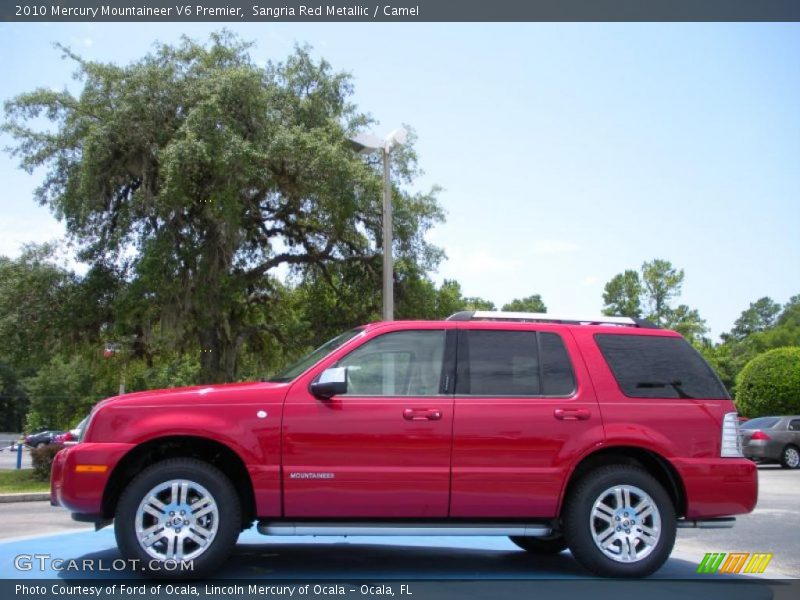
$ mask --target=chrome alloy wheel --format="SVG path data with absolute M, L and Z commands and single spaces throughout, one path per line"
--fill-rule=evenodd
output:
M 215 499 L 206 488 L 192 481 L 181 479 L 174 479 L 158 484 L 145 495 L 136 512 L 135 528 L 138 541 L 144 551 L 156 560 L 188 560 L 198 557 L 211 545 L 219 527 L 219 510 Z
M 793 447 L 788 447 L 784 452 L 784 461 L 786 465 L 790 468 L 798 468 L 800 465 L 800 453 L 797 449 Z
M 594 502 L 590 517 L 591 534 L 595 543 L 604 555 L 616 562 L 629 563 L 640 561 L 649 555 L 657 545 L 661 535 L 661 517 L 656 503 L 649 495 L 639 488 L 631 485 L 616 485 L 602 492 Z

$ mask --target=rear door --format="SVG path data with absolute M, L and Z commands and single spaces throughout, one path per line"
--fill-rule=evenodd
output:
M 550 517 L 556 514 L 559 496 L 570 466 L 583 451 L 603 441 L 603 429 L 594 393 L 574 340 L 566 328 L 543 325 L 536 327 L 507 323 L 471 323 L 458 332 L 451 511 L 451 517 Z

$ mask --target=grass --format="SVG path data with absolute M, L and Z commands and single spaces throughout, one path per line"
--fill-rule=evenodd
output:
M 49 491 L 49 481 L 41 481 L 35 478 L 33 469 L 4 469 L 0 471 L 0 493 L 46 492 Z

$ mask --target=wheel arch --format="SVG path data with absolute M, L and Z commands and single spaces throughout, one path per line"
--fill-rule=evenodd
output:
M 559 501 L 558 514 L 561 515 L 566 501 L 575 485 L 585 474 L 598 467 L 615 464 L 620 464 L 640 467 L 652 475 L 664 488 L 672 501 L 675 510 L 676 516 L 680 518 L 686 514 L 687 506 L 686 492 L 681 476 L 675 468 L 666 458 L 651 450 L 635 446 L 614 446 L 599 449 L 581 459 L 574 467 L 563 490 Z
M 114 468 L 105 487 L 102 502 L 102 517 L 113 518 L 118 500 L 128 482 L 147 466 L 168 458 L 196 458 L 217 467 L 230 479 L 240 500 L 242 512 L 242 529 L 249 527 L 256 518 L 256 507 L 253 485 L 244 462 L 238 454 L 228 446 L 220 442 L 199 436 L 178 435 L 157 437 L 137 445 L 124 455 Z

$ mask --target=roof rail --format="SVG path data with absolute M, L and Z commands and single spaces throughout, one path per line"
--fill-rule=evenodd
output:
M 609 316 L 563 315 L 548 313 L 516 312 L 502 311 L 462 311 L 453 314 L 446 320 L 453 321 L 492 320 L 507 321 L 538 322 L 544 322 L 568 324 L 604 324 L 645 328 L 659 328 L 659 326 L 647 320 L 620 316 Z

